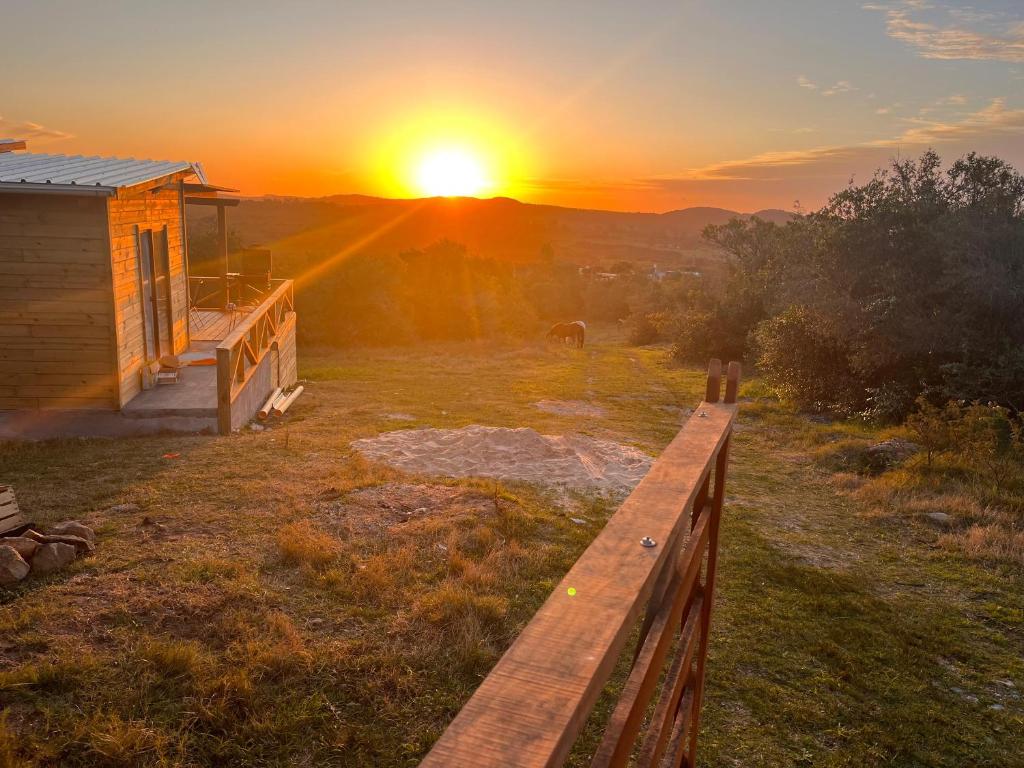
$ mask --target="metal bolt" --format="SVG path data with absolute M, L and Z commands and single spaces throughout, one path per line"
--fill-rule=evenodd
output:
M 707 412 L 703 410 L 699 413 L 699 417 L 703 418 L 707 417 Z
M 656 546 L 656 542 L 649 536 L 645 536 L 640 541 L 641 545 L 646 548 L 652 548 Z

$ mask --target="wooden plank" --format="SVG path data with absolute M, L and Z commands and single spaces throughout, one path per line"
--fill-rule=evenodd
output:
M 595 768 L 627 766 L 647 706 L 655 689 L 666 656 L 671 646 L 674 629 L 679 623 L 685 606 L 692 592 L 708 541 L 710 510 L 706 509 L 697 518 L 697 522 L 673 570 L 676 577 L 669 588 L 667 604 L 660 608 L 638 655 L 605 731 L 605 735 L 592 763 Z
M 663 689 L 651 717 L 651 722 L 637 757 L 637 764 L 641 766 L 655 766 L 659 764 L 672 732 L 674 721 L 684 694 L 688 692 L 690 696 L 688 707 L 692 706 L 692 663 L 699 644 L 700 621 L 703 599 L 699 595 L 691 606 L 679 638 L 676 655 L 667 673 Z
M 564 761 L 615 664 L 671 552 L 665 544 L 686 528 L 687 516 L 710 468 L 709 463 L 728 438 L 736 413 L 736 404 L 702 402 L 697 410 L 705 416 L 691 418 L 562 581 L 421 763 L 428 768 L 444 766 L 558 766 Z M 646 535 L 659 544 L 648 549 L 639 543 Z

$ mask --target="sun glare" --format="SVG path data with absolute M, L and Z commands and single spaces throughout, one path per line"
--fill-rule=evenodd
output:
M 428 196 L 472 196 L 480 194 L 489 186 L 482 162 L 472 152 L 459 148 L 442 148 L 428 151 L 419 162 L 416 172 L 416 182 L 422 193 Z
M 486 116 L 462 110 L 437 107 L 416 113 L 397 113 L 387 119 L 392 129 L 368 135 L 367 162 L 373 173 L 380 194 L 395 197 L 453 197 L 462 196 L 489 197 L 497 195 L 515 196 L 520 190 L 520 180 L 536 173 L 528 165 L 527 153 L 518 138 L 510 133 L 504 125 Z

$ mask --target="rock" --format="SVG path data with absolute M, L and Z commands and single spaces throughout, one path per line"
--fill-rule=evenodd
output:
M 78 521 L 65 521 L 54 526 L 50 529 L 52 534 L 78 536 L 94 544 L 96 539 L 95 533 L 92 528 L 83 524 Z
M 138 512 L 140 508 L 139 505 L 132 503 L 124 503 L 111 506 L 108 510 L 109 512 L 117 514 L 128 514 Z
M 79 536 L 67 534 L 41 534 L 33 530 L 25 531 L 24 536 L 32 539 L 44 545 L 60 543 L 73 546 L 79 554 L 91 554 L 95 549 L 94 544 L 88 540 Z
M 893 438 L 871 445 L 865 449 L 865 455 L 872 467 L 883 469 L 893 466 L 905 460 L 919 451 L 919 445 L 899 438 Z
M 578 525 L 584 525 L 588 522 L 584 519 L 580 518 L 570 517 L 570 520 L 574 523 Z
M 0 546 L 0 586 L 8 586 L 17 583 L 26 577 L 30 570 L 30 566 L 13 547 L 5 544 Z
M 955 521 L 953 517 L 947 513 L 938 511 L 925 514 L 925 518 L 930 522 L 940 527 L 950 527 Z
M 59 542 L 43 544 L 33 557 L 31 569 L 33 573 L 46 574 L 67 566 L 75 560 L 76 554 L 76 548 L 70 544 Z
M 260 432 L 264 431 L 265 427 L 263 425 L 256 422 L 252 422 L 248 425 L 250 430 L 256 432 Z
M 34 554 L 40 545 L 37 541 L 29 537 L 21 536 L 23 537 L 12 537 L 0 539 L 0 545 L 4 545 L 12 547 L 21 557 L 27 561 L 31 560 Z

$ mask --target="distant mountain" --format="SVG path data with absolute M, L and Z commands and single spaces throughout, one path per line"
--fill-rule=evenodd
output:
M 240 205 L 228 213 L 229 226 L 245 245 L 264 245 L 278 253 L 333 254 L 343 250 L 385 253 L 423 247 L 444 238 L 461 243 L 477 255 L 520 262 L 532 261 L 550 249 L 560 259 L 583 265 L 605 265 L 619 261 L 694 269 L 721 258 L 715 248 L 701 239 L 704 227 L 754 215 L 766 220 L 783 223 L 792 215 L 780 210 L 764 210 L 751 215 L 713 207 L 695 207 L 662 213 L 630 213 L 530 204 L 507 198 L 455 198 L 391 199 L 352 194 L 316 198 L 267 196 L 243 199 Z M 190 212 L 190 226 L 197 231 L 213 226 L 212 208 Z

